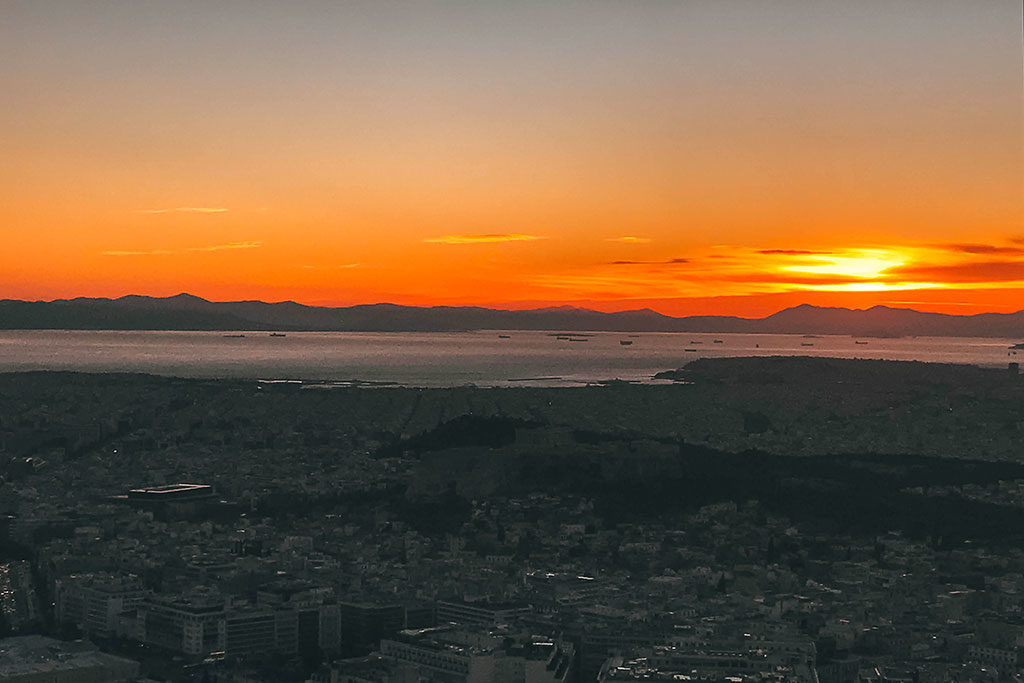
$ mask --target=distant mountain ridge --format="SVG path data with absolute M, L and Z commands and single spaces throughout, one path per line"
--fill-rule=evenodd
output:
M 165 298 L 131 295 L 118 298 L 82 298 L 41 301 L 0 300 L 0 329 L 172 330 L 389 331 L 452 331 L 481 329 L 574 331 L 835 334 L 859 336 L 956 336 L 1024 339 L 1024 312 L 953 315 L 877 306 L 866 309 L 827 308 L 804 304 L 782 310 L 761 319 L 730 316 L 702 316 L 672 317 L 647 309 L 608 313 L 568 306 L 521 310 L 506 310 L 467 306 L 412 307 L 385 303 L 338 307 L 315 307 L 289 301 L 273 303 L 258 301 L 213 302 L 185 293 Z

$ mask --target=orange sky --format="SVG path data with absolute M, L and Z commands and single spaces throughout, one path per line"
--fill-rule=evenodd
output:
M 161 3 L 79 3 L 69 1 L 0 6 L 0 84 L 10 105 L 0 110 L 0 298 L 40 299 L 189 292 L 215 300 L 249 298 L 340 305 L 375 302 L 533 306 L 570 303 L 608 310 L 648 307 L 665 312 L 763 315 L 800 302 L 861 307 L 879 303 L 955 313 L 1024 309 L 1024 167 L 1022 163 L 1021 7 L 1019 1 L 847 3 L 843 2 L 543 3 L 268 3 L 220 2 L 183 11 Z

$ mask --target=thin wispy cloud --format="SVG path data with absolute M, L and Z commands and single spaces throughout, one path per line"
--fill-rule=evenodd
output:
M 915 264 L 889 269 L 885 274 L 891 278 L 906 281 L 928 280 L 946 283 L 1016 282 L 1024 280 L 1024 261 L 982 261 L 980 262 L 968 262 L 949 265 Z
M 606 241 L 610 241 L 622 243 L 648 243 L 652 241 L 651 239 L 646 237 L 632 236 L 622 236 L 618 237 L 608 238 Z
M 227 212 L 228 208 L 218 207 L 175 207 L 173 208 L 145 209 L 138 209 L 136 213 L 147 214 L 187 213 L 202 214 L 214 214 Z
M 794 256 L 817 255 L 827 255 L 835 252 L 798 249 L 762 249 L 757 251 L 758 254 L 767 255 L 789 255 Z
M 657 261 L 618 260 L 610 262 L 610 265 L 676 265 L 687 264 L 691 262 L 691 259 L 685 258 L 672 258 L 672 259 Z
M 721 296 L 805 292 L 868 292 L 949 289 L 988 289 L 1024 286 L 1024 236 L 1012 236 L 989 242 L 958 242 L 899 245 L 859 245 L 841 248 L 815 247 L 774 248 L 742 245 L 706 247 L 686 258 L 625 259 L 590 264 L 570 272 L 552 273 L 534 279 L 533 284 L 577 298 L 592 298 L 634 296 L 644 298 L 706 296 L 709 290 Z M 951 307 L 976 305 L 951 299 L 942 303 Z
M 105 256 L 141 256 L 168 255 L 201 252 L 212 252 L 226 250 L 249 249 L 262 247 L 263 243 L 259 241 L 243 241 L 241 242 L 232 242 L 220 244 L 191 247 L 173 250 L 163 249 L 139 250 L 108 250 L 100 253 Z
M 477 244 L 531 241 L 546 239 L 545 236 L 511 233 L 506 234 L 457 234 L 426 238 L 422 241 L 429 243 L 450 244 L 458 245 L 463 244 Z
M 302 265 L 301 268 L 308 270 L 341 270 L 357 268 L 362 264 L 358 263 L 347 263 L 349 264 L 327 265 Z
M 869 279 L 848 274 L 778 273 L 761 271 L 743 272 L 738 272 L 719 273 L 713 276 L 717 281 L 739 283 L 785 285 L 840 285 L 860 283 L 876 280 L 880 278 Z
M 933 248 L 959 253 L 970 254 L 1024 254 L 1024 247 L 1012 246 L 1002 246 L 986 244 L 965 243 L 953 243 L 949 244 L 943 244 L 933 245 Z M 1024 240 L 1019 240 L 1020 243 L 1024 243 Z
M 208 246 L 194 247 L 190 247 L 183 250 L 187 252 L 205 252 L 226 250 L 239 249 L 248 249 L 261 247 L 264 243 L 257 241 L 245 241 L 241 242 L 233 242 Z

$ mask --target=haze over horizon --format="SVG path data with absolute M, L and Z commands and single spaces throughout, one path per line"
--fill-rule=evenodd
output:
M 229 1 L 180 9 L 161 3 L 53 1 L 0 3 L 0 83 L 14 105 L 1 110 L 0 217 L 7 238 L 0 254 L 0 298 L 34 299 L 191 293 L 214 301 L 253 299 L 341 306 L 372 302 L 526 308 L 566 304 L 606 311 L 648 308 L 670 315 L 716 314 L 760 317 L 799 303 L 856 308 L 882 305 L 948 313 L 1011 312 L 1024 308 L 1024 151 L 1022 147 L 1022 9 L 1019 2 L 759 3 L 426 3 L 404 6 L 365 2 L 248 3 Z
M 245 299 L 210 299 L 183 291 L 173 295 L 155 296 L 134 293 L 108 297 L 61 297 L 45 300 L 0 299 L 0 303 L 52 304 L 82 302 L 115 302 L 135 299 L 144 304 L 150 301 L 154 303 L 170 303 L 178 299 L 188 299 L 197 303 L 226 305 L 255 303 L 273 306 L 281 304 L 295 304 L 321 309 L 388 306 L 416 309 L 429 309 L 436 305 L 406 305 L 385 301 L 367 302 L 338 306 L 327 303 L 305 303 L 288 299 L 277 300 Z M 476 308 L 497 312 L 556 311 L 560 310 L 614 313 L 636 313 L 651 312 L 672 317 L 682 318 L 687 316 L 662 313 L 648 306 L 633 308 L 604 309 L 575 303 L 560 303 L 540 302 L 529 308 L 520 301 L 518 306 L 506 306 L 495 304 L 486 306 L 437 304 L 436 306 L 451 308 Z M 822 306 L 807 302 L 802 302 L 774 310 L 762 316 L 745 316 L 732 313 L 705 313 L 689 314 L 695 317 L 735 317 L 753 319 L 767 318 L 779 313 L 801 309 L 833 310 L 848 311 L 856 313 L 885 308 L 913 313 L 924 312 L 935 312 L 909 306 L 894 306 L 883 304 L 874 304 L 856 307 L 838 305 L 832 306 Z M 975 312 L 950 312 L 942 315 L 961 316 L 975 315 Z M 1020 309 L 1005 311 L 1009 313 L 1024 313 L 1024 303 Z M 907 304 L 924 302 L 894 302 Z M 998 313 L 1001 311 L 987 311 L 984 313 Z

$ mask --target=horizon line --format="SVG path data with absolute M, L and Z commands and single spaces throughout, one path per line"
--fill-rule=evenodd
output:
M 885 309 L 964 318 L 987 314 L 998 315 L 1012 315 L 1024 312 L 1024 308 L 1007 312 L 986 310 L 975 313 L 946 313 L 920 310 L 915 308 L 876 304 L 862 308 L 842 306 L 825 306 L 804 302 L 779 308 L 768 314 L 758 317 L 724 313 L 710 313 L 679 315 L 664 313 L 648 306 L 605 311 L 565 302 L 553 302 L 549 304 L 522 308 L 499 307 L 507 304 L 486 305 L 482 304 L 432 304 L 428 305 L 404 304 L 386 301 L 340 305 L 311 304 L 289 299 L 270 301 L 258 299 L 213 300 L 184 291 L 176 294 L 164 296 L 130 293 L 114 297 L 90 296 L 33 300 L 4 298 L 0 302 L 48 304 L 82 301 L 116 301 L 129 298 L 164 300 L 187 297 L 213 304 L 229 304 L 258 303 L 269 305 L 292 304 L 315 309 L 344 309 L 360 307 L 383 306 L 426 310 L 440 308 L 480 309 L 498 312 L 537 312 L 561 308 L 607 315 L 648 311 L 657 315 L 672 319 L 718 317 L 748 320 L 762 320 L 784 311 L 802 307 L 807 307 L 825 310 L 841 310 L 853 312 L 864 312 L 874 309 Z M 975 305 L 961 302 L 930 302 L 922 301 L 918 303 L 929 305 Z

